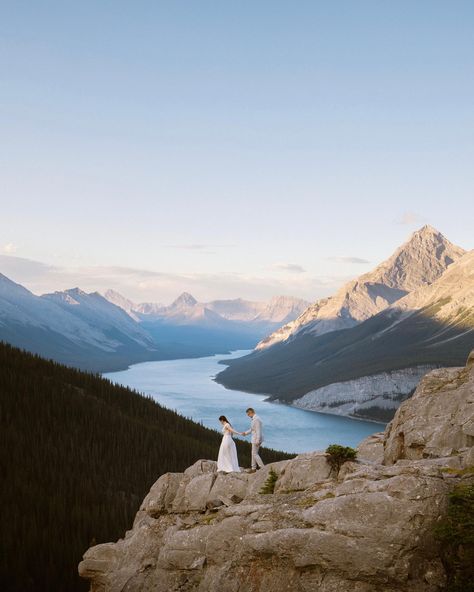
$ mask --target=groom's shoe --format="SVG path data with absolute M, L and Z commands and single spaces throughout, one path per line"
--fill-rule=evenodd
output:
M 249 473 L 255 473 L 256 471 L 256 469 L 250 468 L 252 469 L 247 469 L 246 472 Z

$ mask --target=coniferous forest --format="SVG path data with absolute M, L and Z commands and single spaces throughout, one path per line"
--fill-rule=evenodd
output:
M 219 434 L 162 407 L 151 399 L 129 389 L 118 386 L 103 378 L 63 366 L 0 343 L 0 470 L 1 480 L 0 507 L 0 589 L 4 592 L 70 592 L 87 590 L 87 584 L 77 576 L 77 564 L 90 544 L 117 540 L 130 528 L 139 505 L 153 483 L 162 473 L 181 471 L 200 458 L 216 458 L 220 439 Z M 236 441 L 240 458 L 244 464 L 250 461 L 250 443 Z M 285 453 L 264 449 L 262 455 L 267 463 L 290 457 Z

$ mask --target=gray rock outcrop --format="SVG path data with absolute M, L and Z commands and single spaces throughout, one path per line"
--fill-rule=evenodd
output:
M 448 368 L 433 370 L 422 381 L 411 399 L 400 406 L 393 420 L 387 427 L 385 434 L 385 443 L 384 460 L 385 464 L 392 464 L 401 459 L 415 460 L 434 457 L 447 457 L 474 446 L 474 378 L 473 365 L 462 368 Z
M 199 461 L 184 472 L 162 475 L 154 485 L 140 507 L 131 530 L 118 542 L 97 545 L 86 551 L 78 573 L 91 581 L 92 592 L 336 592 L 441 592 L 447 581 L 433 529 L 446 512 L 448 493 L 459 480 L 466 479 L 463 469 L 474 464 L 474 364 L 463 368 L 431 371 L 422 381 L 413 397 L 402 404 L 386 431 L 369 437 L 358 446 L 358 461 L 344 463 L 337 477 L 331 473 L 325 452 L 317 452 L 299 455 L 293 459 L 272 464 L 254 473 L 217 473 L 214 461 Z M 271 467 L 279 474 L 273 494 L 260 494 Z

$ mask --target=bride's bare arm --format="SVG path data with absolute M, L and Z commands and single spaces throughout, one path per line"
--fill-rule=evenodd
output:
M 242 433 L 235 430 L 228 424 L 225 425 L 225 426 L 228 431 L 235 434 L 242 435 L 243 435 Z

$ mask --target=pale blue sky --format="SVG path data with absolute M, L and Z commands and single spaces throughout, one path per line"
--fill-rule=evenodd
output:
M 32 263 L 2 257 L 4 272 L 37 292 L 80 284 L 89 289 L 108 283 L 136 299 L 170 300 L 179 290 L 190 289 L 201 299 L 227 296 L 261 298 L 282 292 L 312 299 L 331 292 L 347 278 L 362 273 L 386 257 L 417 227 L 429 222 L 462 247 L 473 248 L 474 196 L 474 3 L 470 1 L 403 0 L 399 1 L 187 1 L 31 1 L 0 2 L 0 192 L 1 198 L 0 247 L 6 255 L 45 263 L 55 272 L 41 276 Z M 350 257 L 369 261 L 352 263 Z

